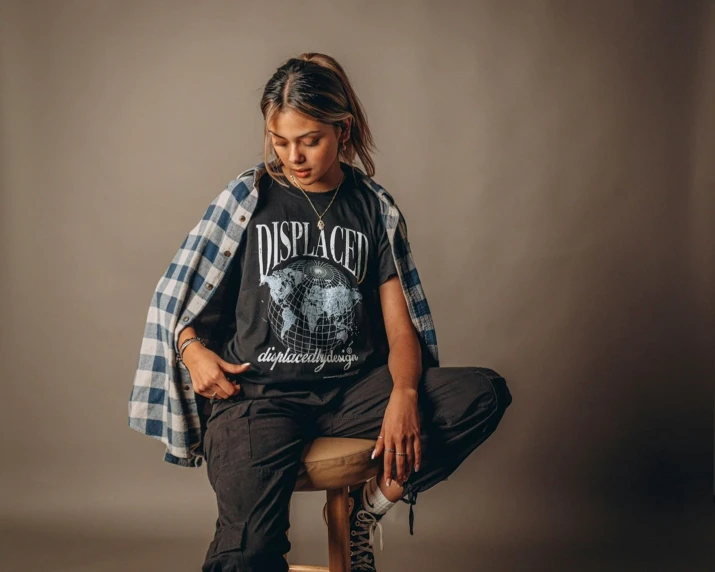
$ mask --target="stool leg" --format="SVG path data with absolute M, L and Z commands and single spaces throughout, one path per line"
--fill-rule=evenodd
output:
M 290 522 L 290 502 L 287 509 L 289 522 Z M 287 555 L 287 553 L 283 555 L 287 563 L 289 563 L 288 553 Z M 287 532 L 286 530 L 286 535 L 289 539 L 289 536 L 290 528 Z
M 328 534 L 329 572 L 350 572 L 351 567 L 350 560 L 350 546 L 348 500 L 348 486 L 343 488 L 327 490 Z

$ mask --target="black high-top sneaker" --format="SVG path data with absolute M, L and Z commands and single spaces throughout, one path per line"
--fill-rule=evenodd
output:
M 379 522 L 383 515 L 376 515 L 365 509 L 363 503 L 363 485 L 358 488 L 349 492 L 348 500 L 350 515 L 350 536 L 351 572 L 376 572 L 373 548 L 374 534 L 375 529 L 379 529 L 380 535 L 380 549 L 383 550 L 382 526 Z M 327 525 L 327 502 L 323 511 L 324 519 Z

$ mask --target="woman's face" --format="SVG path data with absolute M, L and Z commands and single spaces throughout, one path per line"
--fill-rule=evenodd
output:
M 274 116 L 268 125 L 276 155 L 283 162 L 285 175 L 294 174 L 301 187 L 312 190 L 324 190 L 338 184 L 341 175 L 338 155 L 340 130 L 307 117 L 293 110 L 286 110 Z

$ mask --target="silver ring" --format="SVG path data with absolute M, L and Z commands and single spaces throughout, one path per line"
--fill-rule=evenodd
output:
M 215 398 L 216 398 L 217 394 L 216 392 L 213 392 L 212 396 L 210 397 Z

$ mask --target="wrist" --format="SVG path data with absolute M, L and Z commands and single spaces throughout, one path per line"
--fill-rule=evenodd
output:
M 418 394 L 417 388 L 413 386 L 401 385 L 395 385 L 392 391 L 397 393 L 401 393 L 406 395 L 417 396 Z
M 182 344 L 179 350 L 178 360 L 186 362 L 186 358 L 197 352 L 199 350 L 196 348 L 205 348 L 205 343 L 203 339 L 199 337 L 193 337 L 185 340 Z
M 184 351 L 182 360 L 189 369 L 192 363 L 194 363 L 203 351 L 206 351 L 206 348 L 200 343 L 191 343 Z

